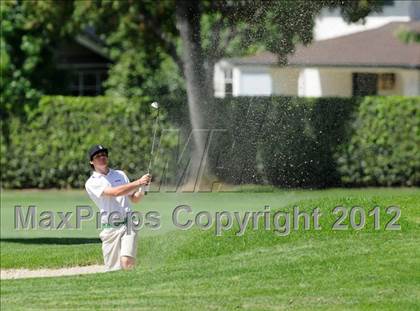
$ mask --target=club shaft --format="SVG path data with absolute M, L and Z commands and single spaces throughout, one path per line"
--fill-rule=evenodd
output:
M 148 175 L 150 173 L 153 157 L 155 144 L 157 129 L 157 124 L 158 122 L 159 110 L 158 113 L 155 119 L 154 126 L 153 137 L 151 150 L 150 155 L 149 163 L 147 171 Z

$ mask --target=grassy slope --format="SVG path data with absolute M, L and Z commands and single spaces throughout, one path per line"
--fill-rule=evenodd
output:
M 324 230 L 307 232 L 301 231 L 293 232 L 287 237 L 278 237 L 271 231 L 249 231 L 242 237 L 236 237 L 230 232 L 216 239 L 211 231 L 178 232 L 144 237 L 140 242 L 140 266 L 133 272 L 116 272 L 100 275 L 90 275 L 75 277 L 2 281 L 1 292 L 2 306 L 12 309 L 22 307 L 42 309 L 63 306 L 69 308 L 82 307 L 94 309 L 120 309 L 133 308 L 162 309 L 231 309 L 240 308 L 258 310 L 294 308 L 299 309 L 402 309 L 406 310 L 418 308 L 420 292 L 418 288 L 420 256 L 419 217 L 420 194 L 418 190 L 332 190 L 312 193 L 301 192 L 304 202 L 299 202 L 299 207 L 309 210 L 318 205 L 325 214 L 321 224 Z M 390 217 L 382 213 L 382 230 L 373 231 L 371 218 L 365 229 L 358 231 L 330 231 L 334 218 L 330 211 L 333 207 L 340 204 L 348 207 L 357 205 L 369 210 L 378 204 L 381 208 L 391 205 L 399 205 L 402 210 L 401 223 L 402 231 L 384 232 L 383 225 Z M 55 245 L 59 253 L 54 265 L 71 261 L 86 264 L 93 258 L 100 260 L 100 244 Z M 30 256 L 35 257 L 32 247 L 39 248 L 36 254 L 45 260 L 53 253 L 44 251 L 52 245 L 21 244 L 2 242 L 2 266 L 5 253 L 15 254 L 29 247 L 28 260 L 22 260 L 19 265 L 28 265 Z M 221 203 L 223 209 L 229 205 L 240 205 L 261 194 L 213 194 L 212 207 Z M 266 193 L 253 203 L 260 202 L 251 209 L 258 210 L 261 203 L 282 201 L 286 194 L 278 192 L 271 199 Z M 93 254 L 85 257 L 87 249 L 93 249 Z M 288 203 L 290 208 L 296 201 L 294 197 Z
M 33 230 L 25 231 L 13 229 L 13 207 L 17 205 L 26 206 L 35 205 L 41 210 L 66 211 L 74 211 L 76 205 L 90 204 L 89 200 L 84 192 L 78 191 L 7 191 L 2 193 L 1 216 L 1 259 L 0 263 L 2 268 L 23 268 L 56 267 L 83 265 L 102 263 L 102 258 L 100 244 L 98 237 L 99 231 L 95 229 L 94 221 L 83 225 L 83 230 Z M 153 231 L 146 229 L 141 229 L 141 237 L 165 234 L 174 228 L 171 222 L 171 212 L 178 204 L 189 204 L 195 212 L 202 210 L 207 210 L 213 213 L 221 210 L 236 211 L 262 211 L 264 205 L 270 205 L 273 210 L 282 208 L 300 201 L 321 198 L 330 202 L 325 205 L 331 215 L 330 210 L 337 205 L 336 200 L 357 197 L 371 200 L 362 203 L 370 208 L 374 206 L 372 200 L 376 197 L 392 199 L 395 195 L 404 196 L 420 193 L 417 189 L 333 189 L 326 191 L 276 191 L 269 193 L 231 193 L 169 194 L 152 194 L 136 209 L 142 211 L 155 210 L 161 212 L 162 224 L 161 230 Z M 173 240 L 170 244 L 176 244 L 185 237 L 181 234 L 177 234 L 175 240 L 172 233 L 164 239 L 141 239 L 140 250 L 145 249 L 142 253 L 146 251 L 148 242 L 164 244 L 169 236 Z M 278 239 L 270 233 L 266 238 L 277 243 Z M 230 245 L 238 245 L 236 238 Z M 314 203 L 312 208 L 318 204 Z

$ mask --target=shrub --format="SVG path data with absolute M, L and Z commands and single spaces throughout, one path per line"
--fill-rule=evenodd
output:
M 338 165 L 342 178 L 342 182 L 346 184 L 373 186 L 403 185 L 407 186 L 420 185 L 420 97 L 366 97 L 361 104 L 355 121 L 352 125 L 351 141 L 343 146 L 337 156 Z
M 228 133 L 223 141 L 218 143 L 226 149 L 223 166 L 224 170 L 218 169 L 219 177 L 229 182 L 236 183 L 267 183 L 285 187 L 322 187 L 336 185 L 340 182 L 333 157 L 338 145 L 346 139 L 346 127 L 358 100 L 350 98 L 307 98 L 285 97 L 254 97 L 232 98 L 219 100 L 217 104 L 218 126 L 227 129 Z
M 87 155 L 87 151 L 91 145 L 100 143 L 108 147 L 110 151 L 110 164 L 128 172 L 129 177 L 137 177 L 146 172 L 153 135 L 153 120 L 148 102 L 143 99 L 129 100 L 122 98 L 92 97 L 70 97 L 55 96 L 42 98 L 37 109 L 31 112 L 25 124 L 15 117 L 9 121 L 9 145 L 1 150 L 5 157 L 2 161 L 2 186 L 8 188 L 18 188 L 83 187 L 90 173 L 90 167 Z M 161 148 L 170 148 L 171 140 L 166 140 L 161 143 Z M 165 115 L 161 113 L 160 124 L 164 123 Z M 157 162 L 155 167 L 163 164 Z
M 214 100 L 214 113 L 209 123 L 213 128 L 226 130 L 213 138 L 208 158 L 211 170 L 221 181 L 234 184 L 269 184 L 284 187 L 323 187 L 345 185 L 388 186 L 393 185 L 420 186 L 420 97 L 315 98 L 276 97 L 239 97 Z M 110 148 L 110 166 L 120 168 L 128 172 L 130 178 L 138 177 L 146 171 L 153 134 L 153 120 L 148 102 L 144 99 L 131 99 L 104 97 L 43 97 L 38 107 L 25 118 L 11 117 L 2 130 L 1 158 L 2 186 L 8 188 L 18 188 L 83 187 L 90 170 L 86 152 L 92 144 L 101 143 Z M 155 150 L 158 155 L 153 166 L 155 172 L 161 173 L 162 180 L 169 184 L 179 181 L 182 165 L 177 165 L 178 157 L 191 128 L 186 101 L 182 96 L 159 98 L 163 108 L 159 128 L 179 128 L 182 135 L 166 133 Z

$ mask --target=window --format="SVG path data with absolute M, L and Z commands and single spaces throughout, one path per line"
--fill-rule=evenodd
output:
M 377 95 L 379 91 L 391 91 L 395 89 L 396 80 L 395 73 L 382 73 L 378 74 L 372 73 L 353 73 L 353 95 L 358 96 Z
M 232 96 L 233 92 L 233 84 L 232 73 L 232 69 L 230 68 L 224 70 L 224 76 L 225 96 Z
M 370 73 L 353 73 L 352 79 L 353 83 L 353 96 L 358 96 L 377 95 L 378 87 L 378 74 Z
M 378 89 L 381 90 L 393 90 L 395 87 L 395 74 L 393 73 L 382 73 L 384 74 L 379 74 L 378 79 Z
M 106 71 L 102 70 L 78 70 L 73 73 L 70 86 L 70 91 L 72 95 L 77 96 L 94 96 L 99 95 L 103 93 L 102 83 L 106 80 L 107 76 Z

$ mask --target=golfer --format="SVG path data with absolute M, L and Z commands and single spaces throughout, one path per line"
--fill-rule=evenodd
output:
M 93 173 L 84 185 L 89 196 L 94 202 L 100 210 L 102 227 L 103 229 L 99 236 L 102 241 L 102 249 L 105 265 L 108 271 L 124 269 L 127 270 L 134 268 L 137 249 L 137 230 L 127 230 L 127 213 L 131 211 L 130 201 L 137 204 L 143 198 L 144 192 L 140 188 L 149 184 L 151 180 L 151 176 L 147 174 L 136 180 L 131 183 L 123 171 L 119 170 L 115 170 L 108 167 L 108 149 L 101 145 L 95 145 L 89 150 L 88 154 Z

